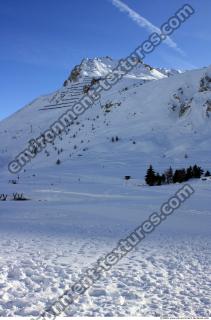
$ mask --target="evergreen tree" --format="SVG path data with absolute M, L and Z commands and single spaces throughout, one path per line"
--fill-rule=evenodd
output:
M 204 171 L 201 167 L 197 167 L 199 168 L 199 171 L 200 177 L 203 175 Z
M 188 169 L 187 167 L 186 174 L 187 180 L 194 178 L 193 177 L 193 169 L 191 165 Z
M 173 183 L 177 183 L 179 179 L 178 176 L 178 170 L 175 170 L 173 177 Z
M 193 168 L 193 178 L 197 178 L 198 176 L 198 169 L 197 165 L 194 165 Z
M 165 172 L 165 176 L 166 178 L 165 179 L 167 184 L 169 184 L 173 182 L 173 171 L 171 167 Z
M 200 166 L 194 165 L 193 168 L 193 178 L 201 178 L 201 177 L 203 173 L 204 172 Z
M 148 169 L 145 177 L 145 181 L 148 185 L 153 186 L 155 184 L 156 180 L 156 176 L 153 168 L 151 164 Z
M 210 177 L 211 175 L 211 174 L 208 170 L 206 171 L 204 176 L 206 177 Z
M 162 174 L 161 179 L 161 184 L 165 184 L 166 182 L 166 178 L 165 174 Z
M 186 172 L 186 170 L 184 169 L 179 169 L 181 170 L 176 170 L 173 177 L 173 182 L 175 183 L 179 182 L 177 183 L 183 183 L 181 182 L 187 181 Z
M 159 173 L 157 173 L 155 177 L 155 184 L 159 186 L 161 185 L 162 181 L 162 179 Z

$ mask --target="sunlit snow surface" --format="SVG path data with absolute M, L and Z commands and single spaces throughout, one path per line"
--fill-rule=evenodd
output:
M 56 140 L 54 146 L 50 145 L 29 164 L 25 168 L 18 179 L 7 172 L 7 164 L 25 147 L 31 138 L 36 138 L 64 112 L 67 101 L 73 101 L 73 95 L 81 98 L 84 84 L 90 82 L 93 76 L 104 75 L 115 66 L 114 62 L 107 59 L 100 61 L 96 60 L 92 63 L 85 61 L 83 67 L 83 78 L 75 84 L 70 84 L 54 93 L 36 100 L 0 124 L 0 193 L 9 194 L 8 202 L 0 202 L 0 316 L 36 316 L 42 312 L 76 281 L 86 268 L 91 267 L 102 254 L 109 252 L 114 248 L 119 239 L 125 238 L 153 212 L 158 211 L 163 202 L 173 195 L 181 185 L 150 187 L 144 186 L 144 176 L 148 166 L 151 162 L 156 171 L 163 171 L 171 165 L 175 168 L 187 167 L 196 163 L 206 169 L 211 170 L 210 132 L 211 126 L 209 114 L 206 110 L 206 101 L 211 100 L 211 91 L 199 92 L 200 80 L 208 69 L 177 74 L 168 78 L 157 70 L 150 70 L 141 66 L 108 92 L 67 131 Z M 211 181 L 194 180 L 190 182 L 196 193 L 151 235 L 100 280 L 66 312 L 70 316 L 119 316 L 132 315 L 136 316 L 203 317 L 209 316 L 210 306 L 211 198 Z M 23 202 L 13 202 L 10 196 L 15 192 L 23 193 L 31 200 Z M 182 104 L 190 105 L 182 116 L 178 114 Z M 111 102 L 112 106 L 110 112 L 105 112 L 105 105 Z M 133 178 L 127 182 L 123 179 L 126 174 Z M 16 179 L 18 183 L 14 185 L 8 182 L 12 179 Z M 113 143 L 111 138 L 117 136 L 119 140 Z M 56 165 L 57 159 L 61 159 L 61 165 Z
M 87 267 L 91 267 L 102 254 L 111 251 L 119 240 L 128 236 L 131 231 L 142 223 L 148 215 L 159 209 L 161 204 L 176 192 L 180 185 L 156 187 L 141 186 L 137 180 L 126 183 L 107 163 L 107 170 L 111 169 L 111 175 L 100 175 L 97 166 L 83 166 L 83 162 L 73 164 L 73 172 L 60 166 L 54 174 L 42 170 L 33 178 L 29 172 L 23 176 L 18 185 L 11 186 L 2 181 L 0 185 L 8 194 L 20 190 L 33 200 L 25 202 L 1 202 L 0 230 L 1 234 L 0 257 L 1 261 L 0 284 L 1 307 L 0 314 L 4 316 L 21 315 L 37 315 L 53 302 L 66 289 L 74 283 Z M 208 316 L 210 308 L 210 234 L 211 220 L 210 203 L 211 181 L 195 181 L 191 183 L 196 192 L 187 202 L 134 250 L 100 280 L 77 302 L 67 310 L 67 315 L 102 316 L 132 315 L 141 316 L 159 315 L 174 316 Z M 96 175 L 92 175 L 95 169 Z

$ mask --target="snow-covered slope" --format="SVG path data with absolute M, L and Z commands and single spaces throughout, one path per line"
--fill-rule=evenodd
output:
M 83 88 L 94 79 L 103 77 L 118 63 L 108 58 L 101 59 L 84 60 L 80 66 L 74 69 L 62 88 L 51 94 L 39 98 L 0 123 L 0 192 L 8 195 L 7 201 L 0 201 L 0 316 L 38 316 L 49 307 L 84 274 L 86 268 L 92 268 L 99 258 L 112 250 L 120 239 L 124 239 L 154 212 L 159 212 L 161 205 L 176 193 L 182 184 L 174 184 L 150 187 L 142 183 L 149 163 L 153 164 L 156 170 L 164 170 L 171 165 L 175 168 L 201 163 L 204 169 L 211 169 L 210 133 L 211 129 L 211 68 L 167 76 L 160 71 L 142 63 L 107 93 L 102 94 L 102 98 L 59 137 L 32 161 L 18 177 L 14 176 L 15 184 L 7 170 L 8 162 L 26 147 L 29 140 L 37 137 L 53 123 L 64 112 L 83 96 Z M 196 192 L 184 204 L 118 264 L 107 273 L 61 315 L 76 316 L 148 316 L 186 318 L 210 317 L 210 229 L 211 223 L 210 204 L 211 180 L 188 180 Z M 30 201 L 12 201 L 12 193 L 23 193 Z M 133 177 L 125 182 L 125 174 Z M 62 164 L 55 165 L 59 158 Z
M 102 93 L 101 99 L 83 115 L 56 140 L 55 145 L 48 145 L 47 149 L 36 157 L 28 167 L 37 167 L 54 166 L 58 158 L 63 162 L 69 161 L 71 166 L 71 160 L 79 156 L 95 158 L 99 154 L 111 157 L 115 159 L 140 158 L 156 162 L 166 158 L 168 162 L 180 160 L 189 156 L 194 162 L 196 157 L 203 161 L 209 155 L 211 120 L 210 122 L 211 108 L 211 90 L 210 86 L 211 68 L 206 69 L 190 71 L 168 77 L 157 70 L 140 62 L 138 66 L 108 92 Z M 0 123 L 0 161 L 6 169 L 8 163 L 18 154 L 28 146 L 28 141 L 37 137 L 83 96 L 84 86 L 91 83 L 92 79 L 102 78 L 116 66 L 118 62 L 108 58 L 85 60 L 73 70 L 61 89 L 51 94 L 38 98 L 5 120 Z M 112 143 L 112 136 L 118 136 L 118 142 Z
M 173 69 L 161 68 L 157 68 L 158 71 L 165 75 L 169 77 L 169 76 L 173 76 L 174 75 L 183 73 L 183 71 L 181 70 Z

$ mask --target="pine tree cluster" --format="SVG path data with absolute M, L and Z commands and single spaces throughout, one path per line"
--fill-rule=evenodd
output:
M 201 167 L 196 165 L 188 167 L 187 169 L 183 168 L 184 169 L 176 169 L 174 172 L 171 167 L 163 173 L 162 174 L 158 173 L 155 172 L 152 166 L 153 165 L 150 165 L 147 171 L 145 178 L 145 182 L 150 186 L 152 186 L 175 183 L 181 183 L 190 180 L 190 179 L 199 178 L 203 175 L 204 171 Z M 211 176 L 210 172 L 208 170 L 203 176 L 207 177 Z

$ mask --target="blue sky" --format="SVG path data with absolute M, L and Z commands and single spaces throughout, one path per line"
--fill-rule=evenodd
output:
M 55 90 L 60 87 L 74 65 L 79 63 L 85 57 L 92 58 L 98 56 L 104 56 L 108 55 L 114 58 L 120 58 L 127 55 L 147 38 L 149 34 L 147 30 L 141 28 L 124 13 L 112 4 L 112 0 L 7 0 L 0 0 L 0 37 L 1 41 L 0 60 L 0 78 L 1 98 L 0 119 L 4 118 L 25 105 L 38 96 Z M 187 2 L 193 6 L 196 12 L 182 27 L 173 34 L 172 38 L 185 53 L 184 57 L 174 50 L 163 44 L 147 57 L 146 62 L 154 66 L 160 66 L 186 69 L 203 67 L 211 64 L 210 52 L 211 46 L 211 25 L 210 21 L 211 11 L 211 0 L 191 0 Z M 185 2 L 178 0 L 171 1 L 167 0 L 123 0 L 123 2 L 153 24 L 158 27 L 177 11 Z

